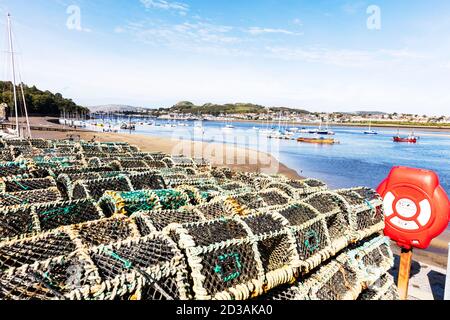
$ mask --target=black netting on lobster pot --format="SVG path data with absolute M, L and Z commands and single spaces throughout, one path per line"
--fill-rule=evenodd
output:
M 61 232 L 54 232 L 39 235 L 34 237 L 22 240 L 17 240 L 0 244 L 0 270 L 4 271 L 10 268 L 15 268 L 30 264 L 30 265 L 36 262 L 67 255 L 76 250 L 76 247 L 67 233 Z
M 10 139 L 5 141 L 8 146 L 31 146 L 30 142 L 28 140 L 22 139 Z
M 358 256 L 361 260 L 363 265 L 367 269 L 367 272 L 377 272 L 376 269 L 380 270 L 384 273 L 388 271 L 393 265 L 393 257 L 392 252 L 390 248 L 389 239 L 382 237 L 378 237 L 364 244 L 362 248 L 362 252 Z
M 34 147 L 38 148 L 43 149 L 51 147 L 51 145 L 49 141 L 48 140 L 40 139 L 30 139 L 29 141 L 33 147 Z
M 76 225 L 72 227 L 84 244 L 89 247 L 111 244 L 112 243 L 122 241 L 134 237 L 140 236 L 137 226 L 133 222 L 133 221 L 124 217 L 115 217 L 111 218 L 100 220 Z
M 287 204 L 291 199 L 291 198 L 282 191 L 277 189 L 267 189 L 258 193 L 259 196 L 263 199 L 267 206 L 278 206 Z
M 326 224 L 331 241 L 336 247 L 336 251 L 346 247 L 349 240 L 348 238 L 351 231 L 350 222 L 348 218 L 348 212 L 344 211 L 342 201 L 337 196 L 332 193 L 324 192 L 313 194 L 313 195 L 304 200 L 304 202 L 310 205 L 325 216 Z
M 164 159 L 165 158 L 169 157 L 170 156 L 164 153 L 149 153 L 153 158 L 155 160 L 160 161 Z
M 34 222 L 31 213 L 31 206 L 20 206 L 22 207 L 7 209 L 0 209 L 0 242 L 2 239 L 11 238 L 27 233 L 32 233 L 35 229 Z
M 394 278 L 388 273 L 381 276 L 379 280 L 369 287 L 362 292 L 358 299 L 359 300 L 386 300 L 390 301 L 395 300 L 400 300 L 397 286 L 395 284 Z
M 55 300 L 62 296 L 57 290 L 53 289 L 41 275 L 35 271 L 31 270 L 27 272 L 1 273 L 0 276 L 0 300 L 15 300 L 19 301 L 28 300 L 37 300 L 41 301 L 48 300 Z
M 38 218 L 40 223 L 40 229 L 43 231 L 55 229 L 59 227 L 81 223 L 104 218 L 102 211 L 100 209 L 92 199 L 88 199 L 84 200 L 78 200 L 65 202 L 61 202 L 39 205 L 34 207 L 34 211 Z
M 190 209 L 185 209 L 181 210 L 173 210 L 151 211 L 144 211 L 136 213 L 133 217 L 138 225 L 139 230 L 142 235 L 147 235 L 154 231 L 161 231 L 169 225 L 173 223 L 184 224 L 198 222 L 203 220 L 201 216 L 194 210 Z
M 203 267 L 200 272 L 204 278 L 202 286 L 211 297 L 219 298 L 218 294 L 228 291 L 230 295 L 230 289 L 239 286 L 247 286 L 246 292 L 241 293 L 244 297 L 251 293 L 249 285 L 254 280 L 258 280 L 261 278 L 255 253 L 251 244 L 247 243 L 236 243 L 223 247 L 219 247 L 214 250 L 203 250 L 198 257 L 201 261 Z M 196 298 L 200 299 L 203 297 L 199 296 Z M 191 269 L 194 267 L 191 264 Z
M 294 284 L 287 284 L 280 286 L 268 291 L 268 292 L 257 298 L 257 300 L 264 301 L 289 301 L 308 300 L 309 298 L 306 291 L 302 290 L 298 283 Z
M 169 300 L 180 299 L 182 295 L 180 291 L 179 285 L 173 275 L 172 276 L 164 277 L 152 283 L 145 284 L 141 289 L 140 296 L 140 300 L 147 301 L 162 301 Z
M 10 150 L 6 149 L 7 150 L 0 150 L 0 162 L 9 162 L 14 160 L 14 156 L 12 154 Z M 1 146 L 0 148 L 2 148 Z
M 148 168 L 148 167 L 145 161 L 138 159 L 140 160 L 135 159 L 137 160 L 120 160 L 119 162 L 121 166 L 124 170 L 127 170 L 135 168 Z
M 2 177 L 15 176 L 27 174 L 29 171 L 27 164 L 23 162 L 0 162 L 0 178 Z
M 255 193 L 244 193 L 246 194 L 238 195 L 234 195 L 232 198 L 241 208 L 246 209 L 256 209 L 265 207 L 266 205 L 262 197 Z
M 308 270 L 315 267 L 330 255 L 331 247 L 331 243 L 326 224 L 325 217 L 320 215 L 313 207 L 303 203 L 296 203 L 278 210 L 277 212 L 289 222 L 289 226 L 294 233 L 296 238 L 298 255 L 305 268 Z
M 27 205 L 39 203 L 53 202 L 62 200 L 62 196 L 58 189 L 56 187 L 40 190 L 35 190 L 18 192 L 10 193 L 0 193 L 0 207 L 5 206 L 3 207 L 22 205 Z
M 72 199 L 80 199 L 90 197 L 98 201 L 103 195 L 107 191 L 132 191 L 133 189 L 129 182 L 128 178 L 125 176 L 119 176 L 111 178 L 105 178 L 94 180 L 90 180 L 80 181 L 75 183 L 73 192 Z
M 384 229 L 384 220 L 383 201 L 379 195 L 373 190 L 366 188 L 359 188 L 357 189 L 342 190 L 338 192 L 349 204 L 351 209 L 351 213 L 354 217 L 355 221 L 355 228 L 359 235 L 359 239 L 369 236 Z
M 162 169 L 167 168 L 167 164 L 165 162 L 158 160 L 144 160 L 148 168 L 149 167 L 151 169 Z
M 247 232 L 241 223 L 232 219 L 222 218 L 224 219 L 214 220 L 207 222 L 196 223 L 185 225 L 186 229 L 195 242 L 196 246 L 207 246 L 211 244 L 229 240 L 232 239 L 244 239 L 249 236 Z
M 147 189 L 151 190 L 166 189 L 166 185 L 163 178 L 155 171 L 150 171 L 141 173 L 132 174 L 128 176 L 135 191 L 136 190 L 142 190 Z
M 17 192 L 35 190 L 44 189 L 52 187 L 56 187 L 56 183 L 53 178 L 47 177 L 49 178 L 33 179 L 24 179 L 10 178 L 3 181 L 5 185 L 5 192 Z
M 174 244 L 161 236 L 155 237 L 151 235 L 146 237 L 130 241 L 123 241 L 107 246 L 101 246 L 90 251 L 90 255 L 93 261 L 99 270 L 99 274 L 103 280 L 111 280 L 118 276 L 131 272 L 131 271 L 144 272 L 149 268 L 157 266 L 166 268 L 168 264 L 176 264 L 175 259 L 180 259 L 179 253 Z
M 205 217 L 205 219 L 215 219 L 223 217 L 229 217 L 237 213 L 228 201 L 224 199 L 223 199 L 219 201 L 214 201 L 206 204 L 197 206 L 195 207 L 201 215 Z
M 322 267 L 310 277 L 311 282 L 309 295 L 312 300 L 323 300 L 327 301 L 334 300 L 356 300 L 362 290 L 362 287 L 357 274 L 356 270 L 352 268 L 350 264 L 343 264 L 337 261 L 333 261 Z

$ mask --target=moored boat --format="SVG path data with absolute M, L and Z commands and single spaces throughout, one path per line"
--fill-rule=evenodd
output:
M 297 141 L 303 143 L 322 144 L 334 144 L 338 143 L 337 140 L 331 138 L 327 139 L 322 137 L 320 138 L 303 138 L 301 137 L 297 139 Z

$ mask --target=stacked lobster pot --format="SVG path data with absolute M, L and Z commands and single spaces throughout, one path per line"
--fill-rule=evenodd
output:
M 394 262 L 388 240 L 383 237 L 384 215 L 381 197 L 372 189 L 358 188 L 331 191 L 323 182 L 313 179 L 292 180 L 282 176 L 257 173 L 234 172 L 227 168 L 213 168 L 206 160 L 144 152 L 125 143 L 115 143 L 33 140 L 6 140 L 0 142 L 6 151 L 0 153 L 0 299 L 84 300 L 227 299 L 266 299 L 273 300 L 296 299 L 328 300 L 353 299 L 367 300 L 398 299 L 398 293 L 392 278 L 388 273 Z

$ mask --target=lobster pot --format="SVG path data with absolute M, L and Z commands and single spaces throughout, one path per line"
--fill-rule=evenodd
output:
M 69 295 L 70 292 L 80 287 L 93 286 L 100 282 L 100 280 L 92 263 L 87 255 L 80 252 L 76 252 L 66 256 L 55 258 L 45 262 L 40 262 L 33 265 L 25 265 L 17 269 L 12 269 L 0 275 L 0 299 L 17 300 L 53 300 L 66 299 L 65 294 Z
M 166 163 L 162 161 L 158 160 L 144 160 L 144 163 L 145 161 L 147 167 L 151 169 L 163 169 L 168 168 Z
M 6 209 L 0 209 L 0 242 L 5 240 L 9 238 L 13 238 L 21 235 L 25 233 L 29 233 L 39 230 L 34 230 L 34 221 L 33 217 L 31 213 L 31 206 L 22 206 Z
M 81 146 L 82 152 L 87 152 L 85 153 L 92 152 L 102 152 L 102 151 L 101 147 L 99 143 L 81 143 Z
M 49 148 L 52 146 L 48 140 L 40 139 L 30 139 L 29 141 L 31 145 L 32 146 L 36 148 L 42 149 Z
M 35 190 L 51 188 L 52 187 L 56 187 L 56 181 L 51 176 L 46 178 L 36 179 L 22 179 L 10 178 L 0 179 L 0 192 L 19 192 Z
M 24 175 L 28 173 L 29 171 L 29 167 L 26 161 L 21 161 L 19 162 L 0 162 L 0 178 L 12 176 Z
M 39 219 L 34 221 L 39 223 L 34 228 L 41 231 L 46 231 L 58 228 L 62 226 L 72 225 L 89 221 L 101 219 L 105 217 L 102 211 L 92 199 L 87 199 L 85 200 L 79 200 L 64 202 L 56 202 L 33 206 L 33 215 Z
M 343 259 L 337 259 L 322 267 L 308 278 L 303 285 L 308 289 L 308 295 L 311 300 L 356 300 L 361 292 L 362 289 L 358 273 L 353 265 Z
M 278 189 L 272 188 L 274 189 L 266 189 L 262 191 L 258 192 L 258 196 L 262 199 L 265 205 L 265 207 L 260 209 L 268 210 L 275 208 L 273 207 L 282 206 L 288 204 L 292 199 L 284 192 Z
M 7 146 L 20 147 L 31 147 L 29 140 L 21 139 L 7 139 L 9 140 L 5 140 L 5 142 Z
M 138 158 L 142 159 L 143 160 L 148 160 L 153 161 L 154 159 L 150 153 L 144 152 L 132 152 L 132 156 Z
M 252 192 L 256 191 L 255 190 L 249 186 L 248 186 L 241 182 L 229 182 L 224 184 L 220 185 L 220 187 L 223 191 L 222 190 L 221 195 L 236 196 L 234 195 L 244 194 Z
M 246 226 L 250 234 L 255 235 L 258 253 L 265 275 L 264 290 L 269 290 L 281 284 L 285 284 L 294 281 L 299 274 L 301 263 L 297 250 L 297 244 L 294 235 L 288 227 L 287 221 L 282 216 L 269 213 L 258 213 L 240 218 Z
M 342 197 L 337 194 L 330 192 L 320 192 L 315 194 L 314 194 L 303 200 L 303 202 L 311 206 L 323 215 L 325 219 L 332 246 L 334 251 L 338 252 L 347 247 L 353 237 L 353 224 L 351 224 L 350 216 L 350 212 Z
M 281 182 L 271 182 L 266 185 L 265 186 L 263 190 L 279 190 L 285 193 L 289 198 L 294 199 L 298 199 L 299 197 L 297 196 L 298 194 L 296 189 L 285 183 Z
M 294 236 L 296 244 L 296 248 L 300 263 L 303 272 L 306 273 L 315 268 L 331 257 L 334 253 L 331 240 L 327 226 L 326 217 L 311 206 L 300 202 L 291 204 L 277 210 L 276 213 L 287 221 L 290 229 Z
M 151 235 L 141 238 L 123 241 L 106 246 L 101 246 L 91 249 L 88 253 L 92 262 L 91 268 L 96 269 L 96 273 L 102 281 L 100 285 L 81 287 L 71 292 L 66 297 L 72 300 L 186 300 L 190 298 L 186 266 L 183 256 L 171 239 L 159 233 L 152 233 Z
M 373 285 L 379 278 L 383 274 L 387 273 L 394 265 L 394 261 L 393 254 L 390 248 L 390 242 L 389 238 L 382 236 L 377 236 L 364 243 L 359 247 L 345 253 L 353 263 L 359 267 L 360 278 L 362 279 L 363 288 L 367 288 Z
M 248 228 L 240 221 L 232 219 L 221 219 L 204 222 L 181 225 L 173 224 L 163 231 L 168 234 L 178 243 L 178 247 L 185 253 L 191 273 L 192 288 L 195 299 L 202 300 L 217 299 L 221 300 L 230 299 L 240 300 L 247 299 L 253 294 L 258 295 L 262 294 L 265 276 L 264 271 L 258 250 L 257 243 L 248 233 Z
M 227 198 L 220 197 L 216 198 L 208 203 L 197 206 L 193 208 L 199 215 L 205 218 L 205 220 L 211 220 L 220 218 L 231 217 L 231 216 L 240 214 L 244 211 L 232 201 Z
M 307 289 L 299 283 L 293 284 L 295 285 L 289 284 L 283 285 L 273 289 L 269 291 L 263 295 L 257 298 L 258 300 L 273 301 L 297 301 L 310 300 L 308 293 L 309 293 Z
M 14 157 L 9 149 L 0 150 L 0 162 L 13 161 L 14 159 Z M 2 148 L 1 146 L 0 148 Z
M 175 189 L 187 195 L 188 199 L 188 205 L 196 206 L 201 205 L 207 203 L 209 199 L 208 194 L 203 192 L 203 193 L 198 190 L 197 188 L 190 186 L 181 185 Z
M 132 216 L 138 227 L 139 231 L 142 235 L 148 235 L 154 231 L 161 231 L 165 228 L 171 224 L 184 224 L 198 222 L 207 220 L 197 211 L 192 209 L 183 209 L 181 210 L 174 210 L 152 211 L 140 211 L 136 213 Z
M 140 160 L 135 159 L 137 160 L 120 160 L 119 162 L 122 169 L 123 170 L 127 170 L 139 168 L 144 168 L 148 169 L 149 168 L 144 160 L 138 159 Z
M 166 158 L 171 157 L 169 155 L 164 153 L 157 152 L 155 153 L 148 153 L 152 156 L 154 160 L 159 161 L 160 161 Z
M 98 202 L 100 206 L 107 216 L 111 216 L 115 214 L 130 216 L 134 213 L 143 210 L 156 210 L 161 209 L 161 205 L 159 197 L 153 191 L 143 191 L 123 192 L 119 192 L 107 191 L 102 198 Z
M 373 300 L 371 301 L 380 300 L 388 300 L 386 301 L 400 300 L 398 289 L 395 284 L 394 278 L 388 273 L 381 276 L 379 280 L 373 285 L 369 288 L 363 291 L 358 300 Z
M 137 173 L 128 175 L 128 177 L 134 190 L 138 190 L 151 189 L 149 190 L 165 189 L 166 185 L 162 177 L 155 171 L 146 171 L 148 172 Z
M 201 158 L 193 158 L 192 160 L 194 164 L 195 167 L 202 170 L 207 170 L 211 169 L 211 164 L 207 159 Z
M 201 193 L 205 192 L 206 193 L 220 195 L 221 189 L 217 184 L 215 180 L 210 178 L 206 179 L 199 178 L 199 179 L 193 178 L 195 179 L 171 179 L 165 178 L 166 183 L 169 188 L 174 188 L 185 185 L 191 186 L 197 188 Z
M 45 233 L 29 238 L 0 242 L 0 271 L 3 272 L 11 268 L 18 268 L 25 265 L 31 265 L 37 262 L 68 255 L 78 249 L 69 235 L 63 231 L 57 231 L 53 232 Z
M 59 201 L 63 200 L 62 196 L 59 190 L 55 187 L 45 189 L 8 193 L 0 193 L 0 207 L 22 206 L 31 204 L 51 202 Z
M 247 193 L 245 194 L 238 194 L 230 196 L 231 201 L 237 206 L 241 208 L 243 211 L 248 210 L 253 210 L 265 207 L 266 205 L 263 198 L 256 193 Z
M 116 216 L 110 218 L 88 222 L 71 226 L 69 227 L 71 234 L 81 241 L 83 245 L 89 248 L 101 245 L 105 245 L 125 240 L 132 238 L 136 238 L 141 236 L 137 226 L 132 219 L 127 218 L 123 216 Z
M 280 187 L 278 187 L 292 197 L 292 198 L 300 200 L 304 199 L 310 195 L 319 192 L 326 191 L 328 188 L 326 184 L 318 180 L 312 179 L 308 179 L 304 180 L 288 180 L 283 183 L 277 183 L 283 185 Z
M 195 165 L 194 159 L 182 156 L 172 156 L 172 158 L 173 166 L 180 167 L 194 167 Z
M 355 230 L 356 228 L 355 240 L 360 240 L 370 236 L 383 230 L 384 228 L 384 217 L 383 200 L 374 190 L 367 188 L 358 188 L 354 189 L 342 190 L 336 192 L 346 200 L 349 205 L 351 214 L 354 218 L 355 222 Z
M 232 178 L 232 173 L 230 169 L 228 168 L 212 168 L 211 173 L 212 176 L 217 179 L 221 181 L 224 181 Z
M 130 191 L 134 190 L 130 180 L 127 176 L 121 175 L 116 177 L 110 178 L 105 178 L 93 180 L 82 180 L 78 181 L 73 185 L 73 189 L 69 190 L 69 194 L 70 198 L 74 200 L 79 199 L 91 198 L 97 201 L 101 198 L 106 191 Z
M 65 174 L 70 175 L 74 175 L 86 173 L 103 173 L 108 172 L 115 171 L 119 170 L 119 167 L 113 163 L 109 165 L 94 166 L 76 167 L 61 168 L 57 169 L 52 169 L 53 176 L 57 177 L 60 175 Z

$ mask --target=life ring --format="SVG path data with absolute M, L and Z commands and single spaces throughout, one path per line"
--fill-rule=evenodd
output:
M 410 249 L 414 247 L 422 249 L 426 249 L 434 238 L 440 235 L 447 227 L 450 220 L 450 203 L 449 198 L 440 184 L 437 174 L 432 171 L 405 167 L 394 167 L 387 178 L 380 185 L 377 190 L 384 200 L 385 222 L 386 220 L 385 234 L 402 247 L 406 249 Z

